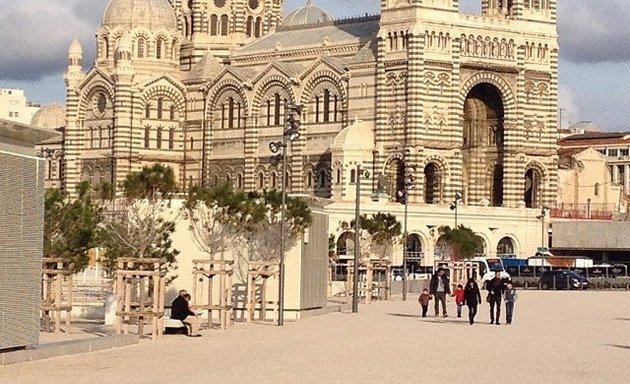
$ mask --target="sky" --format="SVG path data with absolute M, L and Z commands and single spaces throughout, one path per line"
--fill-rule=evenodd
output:
M 630 111 L 630 29 L 626 27 L 630 14 L 627 0 L 558 0 L 558 29 L 560 40 L 559 106 L 562 110 L 562 122 L 563 128 L 578 121 L 592 121 L 604 131 L 630 131 L 630 117 L 624 113 Z M 0 0 L 0 45 L 3 53 L 0 57 L 0 88 L 24 88 L 29 101 L 45 104 L 66 102 L 63 75 L 66 68 L 68 46 L 75 36 L 83 45 L 85 66 L 93 64 L 95 48 L 95 32 L 99 25 L 108 0 Z M 339 18 L 379 12 L 381 0 L 314 0 L 315 4 Z M 481 0 L 459 0 L 462 12 L 479 13 Z M 306 3 L 306 0 L 285 0 L 285 13 Z

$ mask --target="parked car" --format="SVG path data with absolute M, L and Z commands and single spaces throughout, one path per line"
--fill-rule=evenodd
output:
M 587 289 L 589 285 L 588 279 L 568 269 L 558 270 L 546 271 L 542 272 L 539 281 L 539 286 L 543 289 Z

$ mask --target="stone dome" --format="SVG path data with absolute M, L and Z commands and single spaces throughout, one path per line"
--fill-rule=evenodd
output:
M 285 27 L 303 25 L 323 23 L 333 21 L 334 18 L 331 14 L 312 4 L 312 0 L 308 0 L 307 4 L 304 6 L 296 9 L 287 15 L 284 19 L 282 25 Z
M 75 37 L 69 47 L 68 53 L 69 55 L 73 55 L 82 56 L 83 53 L 82 48 L 77 38 Z
M 53 129 L 65 126 L 66 111 L 64 106 L 60 104 L 49 104 L 41 107 L 33 116 L 31 120 L 30 124 L 37 127 Z
M 130 30 L 137 27 L 144 27 L 153 30 L 163 29 L 170 30 L 178 29 L 174 11 L 168 0 L 110 0 L 103 17 L 101 26 L 113 28 L 119 26 L 123 26 Z
M 372 151 L 374 148 L 375 139 L 372 124 L 362 121 L 356 121 L 340 131 L 335 138 L 331 146 L 331 150 L 336 152 L 339 151 Z

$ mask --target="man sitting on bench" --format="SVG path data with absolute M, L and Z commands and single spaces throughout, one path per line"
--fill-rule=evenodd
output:
M 193 337 L 201 337 L 201 334 L 199 334 L 199 321 L 194 311 L 190 310 L 189 303 L 191 296 L 184 290 L 180 290 L 178 297 L 172 302 L 171 307 L 171 318 L 179 320 L 191 327 L 188 336 Z

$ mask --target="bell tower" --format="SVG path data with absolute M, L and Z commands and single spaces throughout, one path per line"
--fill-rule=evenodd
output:
M 282 7 L 284 0 L 171 0 L 178 22 L 178 27 L 183 37 L 181 48 L 181 70 L 189 70 L 208 52 L 217 58 L 224 59 L 229 56 L 230 51 L 274 31 L 282 20 Z

